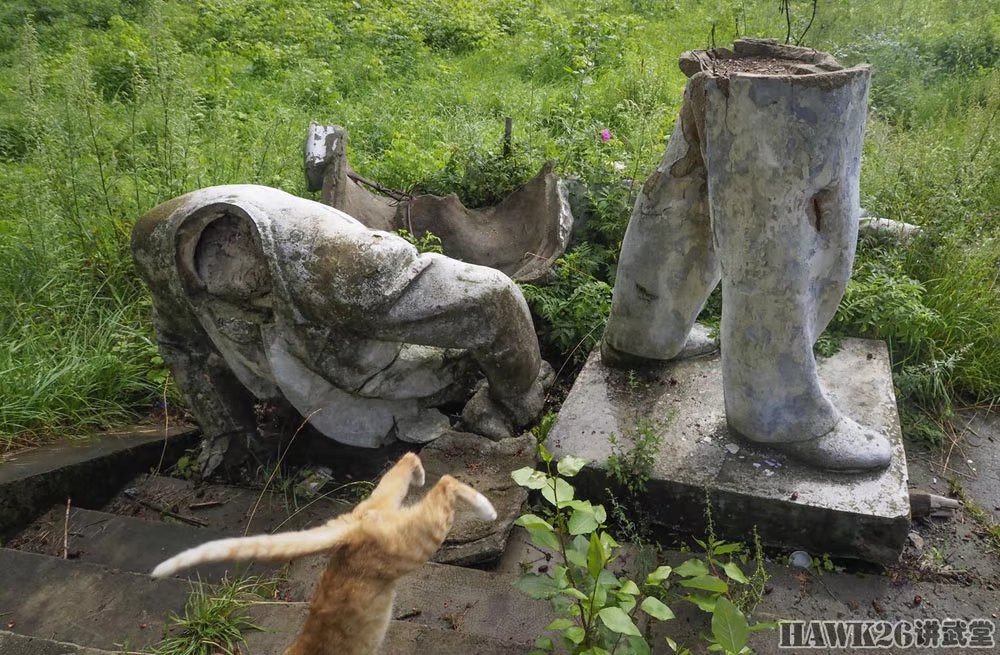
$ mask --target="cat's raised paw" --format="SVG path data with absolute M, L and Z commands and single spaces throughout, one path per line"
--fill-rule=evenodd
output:
M 410 484 L 414 487 L 420 487 L 424 486 L 426 480 L 425 471 L 419 458 L 416 454 L 411 452 L 404 455 L 404 457 L 412 467 Z
M 497 512 L 492 504 L 485 496 L 476 491 L 471 504 L 477 517 L 484 520 L 491 521 L 496 520 L 497 516 Z

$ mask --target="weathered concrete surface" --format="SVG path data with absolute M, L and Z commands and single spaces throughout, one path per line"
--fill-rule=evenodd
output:
M 496 640 L 466 632 L 460 624 L 444 629 L 402 621 L 392 621 L 380 650 L 385 655 L 520 655 L 529 652 L 530 646 Z M 276 655 L 281 653 L 291 642 L 306 616 L 307 607 L 304 603 L 294 604 L 278 604 L 251 608 L 250 615 L 265 632 L 253 632 L 248 635 L 244 655 Z
M 437 629 L 414 623 L 395 621 L 390 625 L 381 651 L 386 654 L 413 655 L 426 655 L 430 652 L 439 655 L 524 655 L 532 649 L 530 645 L 511 643 L 507 641 L 495 640 L 464 632 L 461 627 L 461 622 L 457 623 L 455 628 Z
M 959 411 L 954 423 L 960 428 L 958 453 L 953 453 L 950 468 L 966 493 L 982 507 L 992 518 L 994 522 L 1000 522 L 1000 412 L 981 409 Z
M 514 520 L 520 515 L 527 496 L 526 490 L 516 485 L 510 477 L 511 472 L 522 467 L 535 465 L 536 457 L 536 441 L 529 435 L 506 439 L 496 442 L 474 434 L 450 432 L 419 452 L 428 479 L 424 487 L 412 491 L 409 500 L 413 501 L 420 497 L 444 474 L 449 474 L 487 496 L 497 511 L 497 519 L 493 521 L 481 521 L 470 509 L 462 504 L 456 512 L 455 523 L 447 539 L 433 559 L 437 562 L 460 565 L 475 565 L 497 560 L 503 552 Z
M 168 615 L 182 611 L 191 586 L 188 582 L 176 579 L 154 580 L 145 575 L 113 571 L 100 566 L 0 548 L 0 614 L 7 629 L 17 633 L 94 648 L 115 651 L 126 643 L 132 651 L 147 647 L 160 639 Z
M 117 655 L 109 651 L 81 647 L 75 644 L 60 642 L 20 635 L 10 632 L 0 630 L 0 652 L 4 655 Z
M 733 73 L 727 79 L 712 77 L 704 82 L 705 104 L 702 148 L 708 172 L 708 196 L 714 239 L 722 270 L 723 314 L 720 327 L 726 414 L 730 428 L 754 441 L 771 444 L 819 468 L 841 470 L 881 469 L 889 463 L 892 450 L 887 437 L 843 414 L 825 394 L 817 376 L 813 345 L 834 315 L 850 278 L 857 236 L 860 167 L 870 75 L 867 65 L 818 75 L 765 76 Z
M 489 381 L 490 394 L 520 428 L 538 417 L 524 408 L 541 406 L 544 393 L 537 379 L 541 360 L 528 306 L 515 283 L 500 271 L 417 250 L 400 236 L 370 229 L 342 211 L 267 186 L 227 185 L 198 190 L 159 205 L 137 221 L 132 233 L 132 249 L 139 274 L 150 288 L 154 305 L 153 320 L 161 353 L 207 439 L 198 463 L 204 476 L 224 464 L 231 475 L 252 464 L 252 453 L 264 457 L 275 449 L 260 437 L 254 408 L 257 401 L 290 406 L 323 435 L 350 445 L 375 448 L 397 439 L 422 443 L 437 436 L 450 426 L 438 407 L 467 401 L 479 372 Z
M 101 509 L 106 512 L 151 521 L 176 521 L 140 503 L 137 499 L 142 499 L 205 522 L 207 529 L 231 536 L 298 530 L 315 527 L 351 509 L 353 504 L 329 496 L 306 500 L 297 499 L 291 494 L 218 484 L 200 484 L 175 478 L 151 475 L 138 477 Z M 215 506 L 203 507 L 206 503 L 221 503 Z
M 99 566 L 0 548 L 0 617 L 12 633 L 110 651 L 126 646 L 130 651 L 145 649 L 160 640 L 167 615 L 181 611 L 192 585 L 177 579 L 154 580 L 143 575 L 108 570 Z M 393 621 L 382 653 L 397 655 L 434 653 L 444 655 L 526 653 L 535 635 L 551 620 L 540 603 L 525 599 L 510 586 L 511 577 L 431 563 L 403 582 L 395 613 L 413 622 Z M 285 649 L 302 625 L 307 609 L 306 602 L 259 605 L 248 610 L 258 625 L 268 631 L 249 633 L 247 654 L 273 655 Z M 23 655 L 103 655 L 85 650 L 59 650 L 46 644 L 23 651 Z M 0 648 L 13 641 L 0 633 Z M 17 639 L 18 648 L 27 648 L 23 639 Z M 415 614 L 409 610 L 416 604 L 422 611 Z
M 156 466 L 162 458 L 166 466 L 177 459 L 185 449 L 193 445 L 197 432 L 193 427 L 184 424 L 173 426 L 165 433 L 160 426 L 142 426 L 96 436 L 92 439 L 62 442 L 19 453 L 0 461 L 0 539 L 20 529 L 55 503 L 64 503 L 70 495 L 76 506 L 99 507 L 115 494 L 120 487 L 139 472 Z
M 967 499 L 977 505 L 996 523 L 1000 520 L 1000 417 L 997 413 L 983 410 L 960 410 L 952 421 L 957 429 L 956 445 L 942 450 L 929 451 L 909 442 L 907 448 L 911 490 L 918 490 L 949 497 L 953 480 L 960 485 Z M 909 568 L 918 570 L 928 577 L 952 578 L 983 584 L 991 584 L 1000 590 L 1000 555 L 982 526 L 977 523 L 964 506 L 948 517 L 931 517 L 915 520 L 911 529 L 919 538 L 909 544 L 904 555 L 904 562 Z
M 849 280 L 857 242 L 860 164 L 870 77 L 869 66 L 842 68 L 830 54 L 768 41 L 741 38 L 731 49 L 684 52 L 679 65 L 688 76 L 682 109 L 662 161 L 642 187 L 624 236 L 611 311 L 601 347 L 607 365 L 625 367 L 628 359 L 673 360 L 682 353 L 698 313 L 721 278 L 724 309 L 720 329 L 725 406 L 729 427 L 753 442 L 766 443 L 820 469 L 844 471 L 880 469 L 888 465 L 892 451 L 887 437 L 844 414 L 826 395 L 817 377 L 813 345 L 833 316 Z
M 400 580 L 394 610 L 394 618 L 440 629 L 455 630 L 513 643 L 529 644 L 554 617 L 548 603 L 531 599 L 511 586 L 519 574 L 519 570 L 495 572 L 438 564 L 430 562 L 411 575 Z M 290 599 L 309 599 L 327 561 L 322 557 L 309 557 L 293 563 L 288 572 Z
M 892 466 L 884 470 L 860 474 L 824 472 L 730 434 L 725 417 L 719 356 L 679 361 L 636 374 L 602 367 L 599 353 L 592 354 L 563 405 L 548 442 L 557 455 L 575 454 L 591 462 L 577 482 L 589 496 L 601 500 L 609 483 L 606 462 L 613 450 L 607 438 L 613 434 L 627 446 L 643 421 L 664 438 L 656 458 L 644 503 L 655 526 L 663 529 L 681 525 L 697 533 L 702 531 L 705 496 L 710 498 L 716 527 L 725 534 L 745 540 L 755 525 L 766 543 L 885 563 L 895 562 L 903 548 L 910 522 L 906 462 L 900 433 L 887 351 L 882 342 L 847 338 L 835 357 L 819 360 L 818 375 L 834 402 L 854 418 L 889 435 L 893 450 Z
M 182 551 L 208 541 L 233 535 L 209 529 L 161 522 L 151 522 L 88 510 L 72 509 L 69 516 L 68 553 L 72 560 L 145 575 L 161 562 Z M 62 557 L 65 514 L 64 509 L 57 507 L 14 536 L 6 546 L 17 550 L 55 557 Z M 258 575 L 275 569 L 273 564 L 237 564 L 201 565 L 179 573 L 178 577 L 212 583 L 218 582 L 227 574 L 249 574 Z

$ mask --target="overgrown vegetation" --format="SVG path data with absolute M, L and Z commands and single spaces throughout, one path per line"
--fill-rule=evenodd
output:
M 705 637 L 709 649 L 731 655 L 748 652 L 747 642 L 752 631 L 773 628 L 773 624 L 750 624 L 747 617 L 762 597 L 766 578 L 759 539 L 755 539 L 757 563 L 755 574 L 748 578 L 737 560 L 748 561 L 744 545 L 716 540 L 709 515 L 707 539 L 695 541 L 706 551 L 704 557 L 692 557 L 675 568 L 660 565 L 641 575 L 642 585 L 630 579 L 623 570 L 618 544 L 606 529 L 607 512 L 603 506 L 575 498 L 576 490 L 568 480 L 578 474 L 587 462 L 569 455 L 556 462 L 543 444 L 538 445 L 545 472 L 526 467 L 512 473 L 513 479 L 523 487 L 538 491 L 545 503 L 539 514 L 524 514 L 515 523 L 525 528 L 536 546 L 556 556 L 553 564 L 540 573 L 524 573 L 514 585 L 532 598 L 548 600 L 558 616 L 546 629 L 547 633 L 536 640 L 534 653 L 565 652 L 583 655 L 649 655 L 652 622 L 673 620 L 675 614 L 663 600 L 686 600 L 711 615 L 711 633 Z M 670 648 L 679 653 L 691 652 L 667 637 Z
M 245 633 L 260 629 L 253 623 L 246 610 L 251 604 L 264 600 L 274 592 L 276 581 L 264 578 L 247 577 L 232 580 L 226 579 L 215 587 L 200 583 L 195 583 L 185 605 L 183 616 L 171 615 L 164 639 L 152 649 L 152 655 L 238 655 L 241 651 L 239 647 L 245 643 Z
M 972 518 L 981 533 L 996 555 L 1000 557 L 1000 523 L 993 519 L 993 515 L 989 510 L 984 508 L 966 494 L 958 478 L 950 478 L 949 483 L 949 493 L 961 501 L 966 513 Z
M 633 433 L 623 440 L 614 434 L 608 436 L 612 451 L 607 460 L 608 471 L 611 478 L 623 488 L 631 498 L 637 498 L 644 493 L 658 455 L 663 439 L 663 431 L 646 419 L 639 419 Z
M 788 2 L 791 25 L 770 0 L 731 3 L 718 0 L 332 0 L 192 0 L 9 0 L 0 7 L 0 202 L 0 441 L 5 447 L 122 422 L 160 402 L 165 375 L 148 323 L 149 299 L 133 271 L 127 243 L 134 219 L 158 203 L 197 187 L 234 182 L 267 184 L 305 196 L 300 143 L 309 120 L 341 123 L 351 132 L 350 157 L 359 172 L 392 188 L 458 192 L 468 206 L 490 204 L 554 158 L 561 173 L 580 179 L 588 211 L 577 211 L 584 243 L 560 261 L 554 286 L 527 289 L 551 357 L 580 361 L 601 336 L 620 241 L 637 188 L 661 156 L 680 101 L 684 79 L 675 62 L 681 51 L 743 35 L 800 38 L 809 22 L 812 2 Z M 1000 305 L 997 282 L 1000 241 L 999 18 L 991 0 L 830 2 L 821 2 L 804 44 L 832 51 L 846 63 L 871 62 L 874 72 L 861 201 L 873 214 L 921 225 L 925 236 L 903 245 L 862 241 L 853 282 L 833 326 L 834 334 L 860 334 L 888 339 L 908 432 L 931 441 L 942 436 L 935 426 L 957 403 L 1000 400 Z M 513 117 L 512 154 L 501 156 L 505 116 Z M 718 318 L 715 301 L 704 316 Z
M 571 361 L 582 362 L 600 339 L 603 333 L 603 326 L 611 308 L 612 286 L 598 275 L 607 262 L 595 255 L 595 250 L 589 243 L 583 243 L 573 251 L 560 258 L 553 268 L 553 278 L 546 286 L 522 285 L 522 289 L 533 310 L 542 320 L 541 337 L 552 347 Z
M 423 253 L 435 253 L 439 254 L 443 253 L 442 242 L 438 236 L 430 232 L 426 232 L 419 237 L 412 234 L 403 227 L 396 232 L 402 237 Z

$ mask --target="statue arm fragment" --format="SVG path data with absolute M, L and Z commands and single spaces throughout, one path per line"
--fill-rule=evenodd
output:
M 370 328 L 376 338 L 447 348 L 465 348 L 481 367 L 490 384 L 490 395 L 500 401 L 522 397 L 536 385 L 541 361 L 537 339 L 526 302 L 514 282 L 504 274 L 491 268 L 468 264 L 435 254 L 424 254 L 419 257 L 424 265 L 410 268 L 417 272 L 388 306 L 371 319 Z
M 523 426 L 533 421 L 541 411 L 544 399 L 542 368 L 537 338 L 526 302 L 513 280 L 495 269 L 469 264 L 433 253 L 418 254 L 415 248 L 399 237 L 380 232 L 350 233 L 331 223 L 330 230 L 313 238 L 306 278 L 296 285 L 288 285 L 300 311 L 318 325 L 329 325 L 367 339 L 465 350 L 484 373 L 489 386 L 476 392 L 476 406 L 486 406 L 511 426 Z

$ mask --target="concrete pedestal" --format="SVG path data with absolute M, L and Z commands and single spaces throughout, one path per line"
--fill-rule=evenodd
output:
M 608 476 L 606 460 L 613 450 L 608 437 L 613 433 L 621 446 L 630 447 L 639 425 L 648 425 L 664 438 L 644 496 L 640 501 L 656 531 L 685 531 L 704 535 L 704 505 L 708 497 L 718 536 L 750 542 L 755 525 L 765 545 L 884 563 L 895 562 L 904 547 L 910 523 L 906 465 L 887 350 L 881 341 L 845 339 L 840 351 L 831 358 L 818 360 L 819 377 L 831 400 L 853 419 L 884 434 L 892 442 L 892 463 L 884 470 L 862 473 L 837 473 L 815 469 L 731 433 L 725 420 L 721 364 L 718 355 L 677 361 L 638 372 L 603 367 L 597 350 L 591 355 L 563 406 L 546 444 L 558 455 L 575 454 L 591 462 L 576 482 L 582 494 L 599 501 L 607 497 L 606 488 L 617 489 Z

